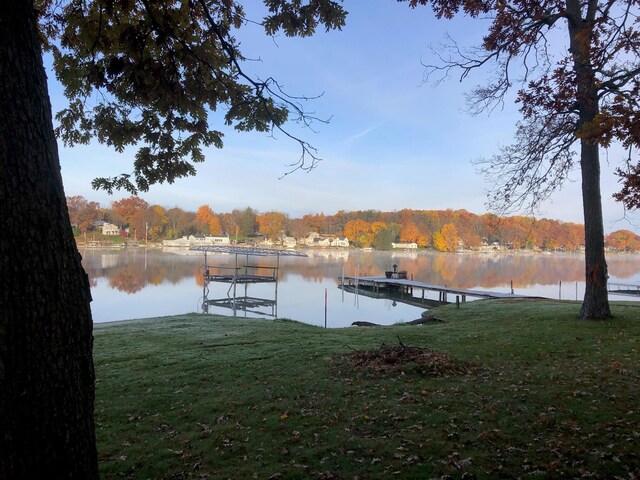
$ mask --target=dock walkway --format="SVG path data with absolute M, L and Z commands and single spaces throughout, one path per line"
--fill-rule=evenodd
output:
M 640 295 L 640 285 L 636 284 L 610 283 L 608 283 L 607 286 L 608 292 L 612 294 L 628 296 L 639 297 Z
M 374 276 L 360 277 L 346 276 L 341 279 L 340 285 L 343 289 L 353 291 L 357 289 L 362 289 L 372 291 L 376 294 L 392 291 L 408 295 L 415 300 L 421 300 L 413 296 L 414 290 L 420 290 L 423 302 L 425 299 L 425 292 L 439 292 L 439 303 L 448 303 L 448 295 L 456 295 L 460 301 L 465 302 L 467 297 L 478 298 L 485 298 L 502 299 L 509 298 L 513 299 L 518 298 L 527 298 L 527 296 L 518 294 L 479 290 L 461 289 L 438 285 L 402 278 L 388 278 L 385 276 Z

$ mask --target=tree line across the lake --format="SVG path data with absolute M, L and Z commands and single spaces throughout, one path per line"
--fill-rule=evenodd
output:
M 284 235 L 301 238 L 313 232 L 323 235 L 346 237 L 353 246 L 389 249 L 392 242 L 413 243 L 422 248 L 432 248 L 439 251 L 455 251 L 461 248 L 476 249 L 484 245 L 493 245 L 515 250 L 530 249 L 573 251 L 581 249 L 584 244 L 584 225 L 545 218 L 540 219 L 530 216 L 511 216 L 501 217 L 488 213 L 479 215 L 463 210 L 419 210 L 405 209 L 389 212 L 375 210 L 353 211 L 339 211 L 332 215 L 308 214 L 295 218 L 278 211 L 260 212 L 250 207 L 224 212 L 216 212 L 208 205 L 200 206 L 195 212 L 176 207 L 168 208 L 158 205 L 151 205 L 138 196 L 131 196 L 111 203 L 110 207 L 104 208 L 97 202 L 88 200 L 82 196 L 66 197 L 71 221 L 79 238 L 103 239 L 100 223 L 105 222 L 118 226 L 131 238 L 153 242 L 195 234 L 227 235 L 236 240 L 249 240 L 261 236 L 276 241 Z M 634 252 L 640 250 L 640 236 L 628 230 L 616 230 L 605 237 L 606 245 L 613 250 Z

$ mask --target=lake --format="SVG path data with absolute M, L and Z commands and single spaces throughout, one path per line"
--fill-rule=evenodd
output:
M 304 251 L 309 257 L 279 257 L 278 283 L 237 286 L 236 297 L 246 297 L 252 302 L 246 311 L 236 310 L 237 316 L 288 318 L 319 326 L 325 326 L 325 304 L 327 327 L 349 326 L 354 320 L 388 324 L 416 320 L 425 309 L 389 299 L 375 299 L 342 291 L 339 287 L 340 276 L 365 276 L 382 275 L 395 265 L 417 281 L 463 289 L 488 290 L 509 293 L 513 284 L 513 293 L 567 300 L 581 299 L 584 293 L 584 260 L 580 254 L 506 254 L 411 252 L 388 252 L 322 249 Z M 94 322 L 105 322 L 197 312 L 203 312 L 203 295 L 209 300 L 226 300 L 231 294 L 229 284 L 210 283 L 208 293 L 203 287 L 203 273 L 204 257 L 203 253 L 177 250 L 170 252 L 155 248 L 104 250 L 81 249 L 84 267 L 89 276 L 93 296 L 92 308 Z M 640 255 L 608 255 L 610 282 L 640 285 Z M 216 266 L 229 267 L 234 265 L 235 255 L 209 255 L 207 262 Z M 276 264 L 276 257 L 251 257 L 251 264 L 265 268 Z M 208 313 L 232 315 L 233 311 L 228 307 L 210 306 Z M 611 295 L 611 300 L 631 298 Z

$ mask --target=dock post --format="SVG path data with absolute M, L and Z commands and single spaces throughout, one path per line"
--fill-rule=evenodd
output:
M 209 273 L 207 263 L 207 253 L 205 250 L 204 255 L 204 262 L 203 283 L 203 304 L 205 304 L 207 300 L 207 293 L 209 277 Z
M 275 306 L 275 317 L 277 317 L 278 289 L 279 278 L 280 258 L 280 253 L 278 253 L 276 257 L 276 267 L 274 271 L 275 281 L 275 290 L 274 294 Z
M 460 309 L 460 299 L 458 295 L 456 295 L 456 308 Z
M 324 305 L 324 324 L 325 330 L 327 327 L 327 312 L 328 296 L 328 292 L 327 288 L 325 288 Z

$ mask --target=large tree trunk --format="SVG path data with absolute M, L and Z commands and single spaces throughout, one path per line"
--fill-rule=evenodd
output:
M 596 76 L 591 60 L 591 46 L 594 33 L 595 18 L 598 4 L 596 0 L 588 0 L 586 4 L 578 0 L 567 0 L 567 15 L 570 43 L 570 51 L 573 58 L 576 77 L 576 102 L 579 116 L 577 130 L 581 145 L 580 163 L 582 178 L 582 190 L 585 231 L 585 295 L 580 315 L 584 319 L 603 319 L 611 316 L 608 300 L 607 283 L 607 267 L 604 250 L 604 234 L 600 185 L 599 146 L 588 138 L 588 129 L 599 113 L 599 102 Z
M 604 249 L 604 234 L 600 187 L 600 171 L 598 146 L 583 141 L 581 147 L 581 159 L 582 189 L 585 229 L 585 257 L 586 279 L 585 294 L 580 314 L 582 319 L 600 319 L 609 318 L 611 314 L 608 300 L 607 283 L 607 267 Z
M 92 322 L 90 310 L 90 290 L 72 234 L 63 188 L 35 14 L 31 0 L 14 0 L 4 3 L 0 11 L 0 436 L 0 479 L 92 479 L 98 477 L 93 414 L 94 392 L 94 373 L 92 357 Z

